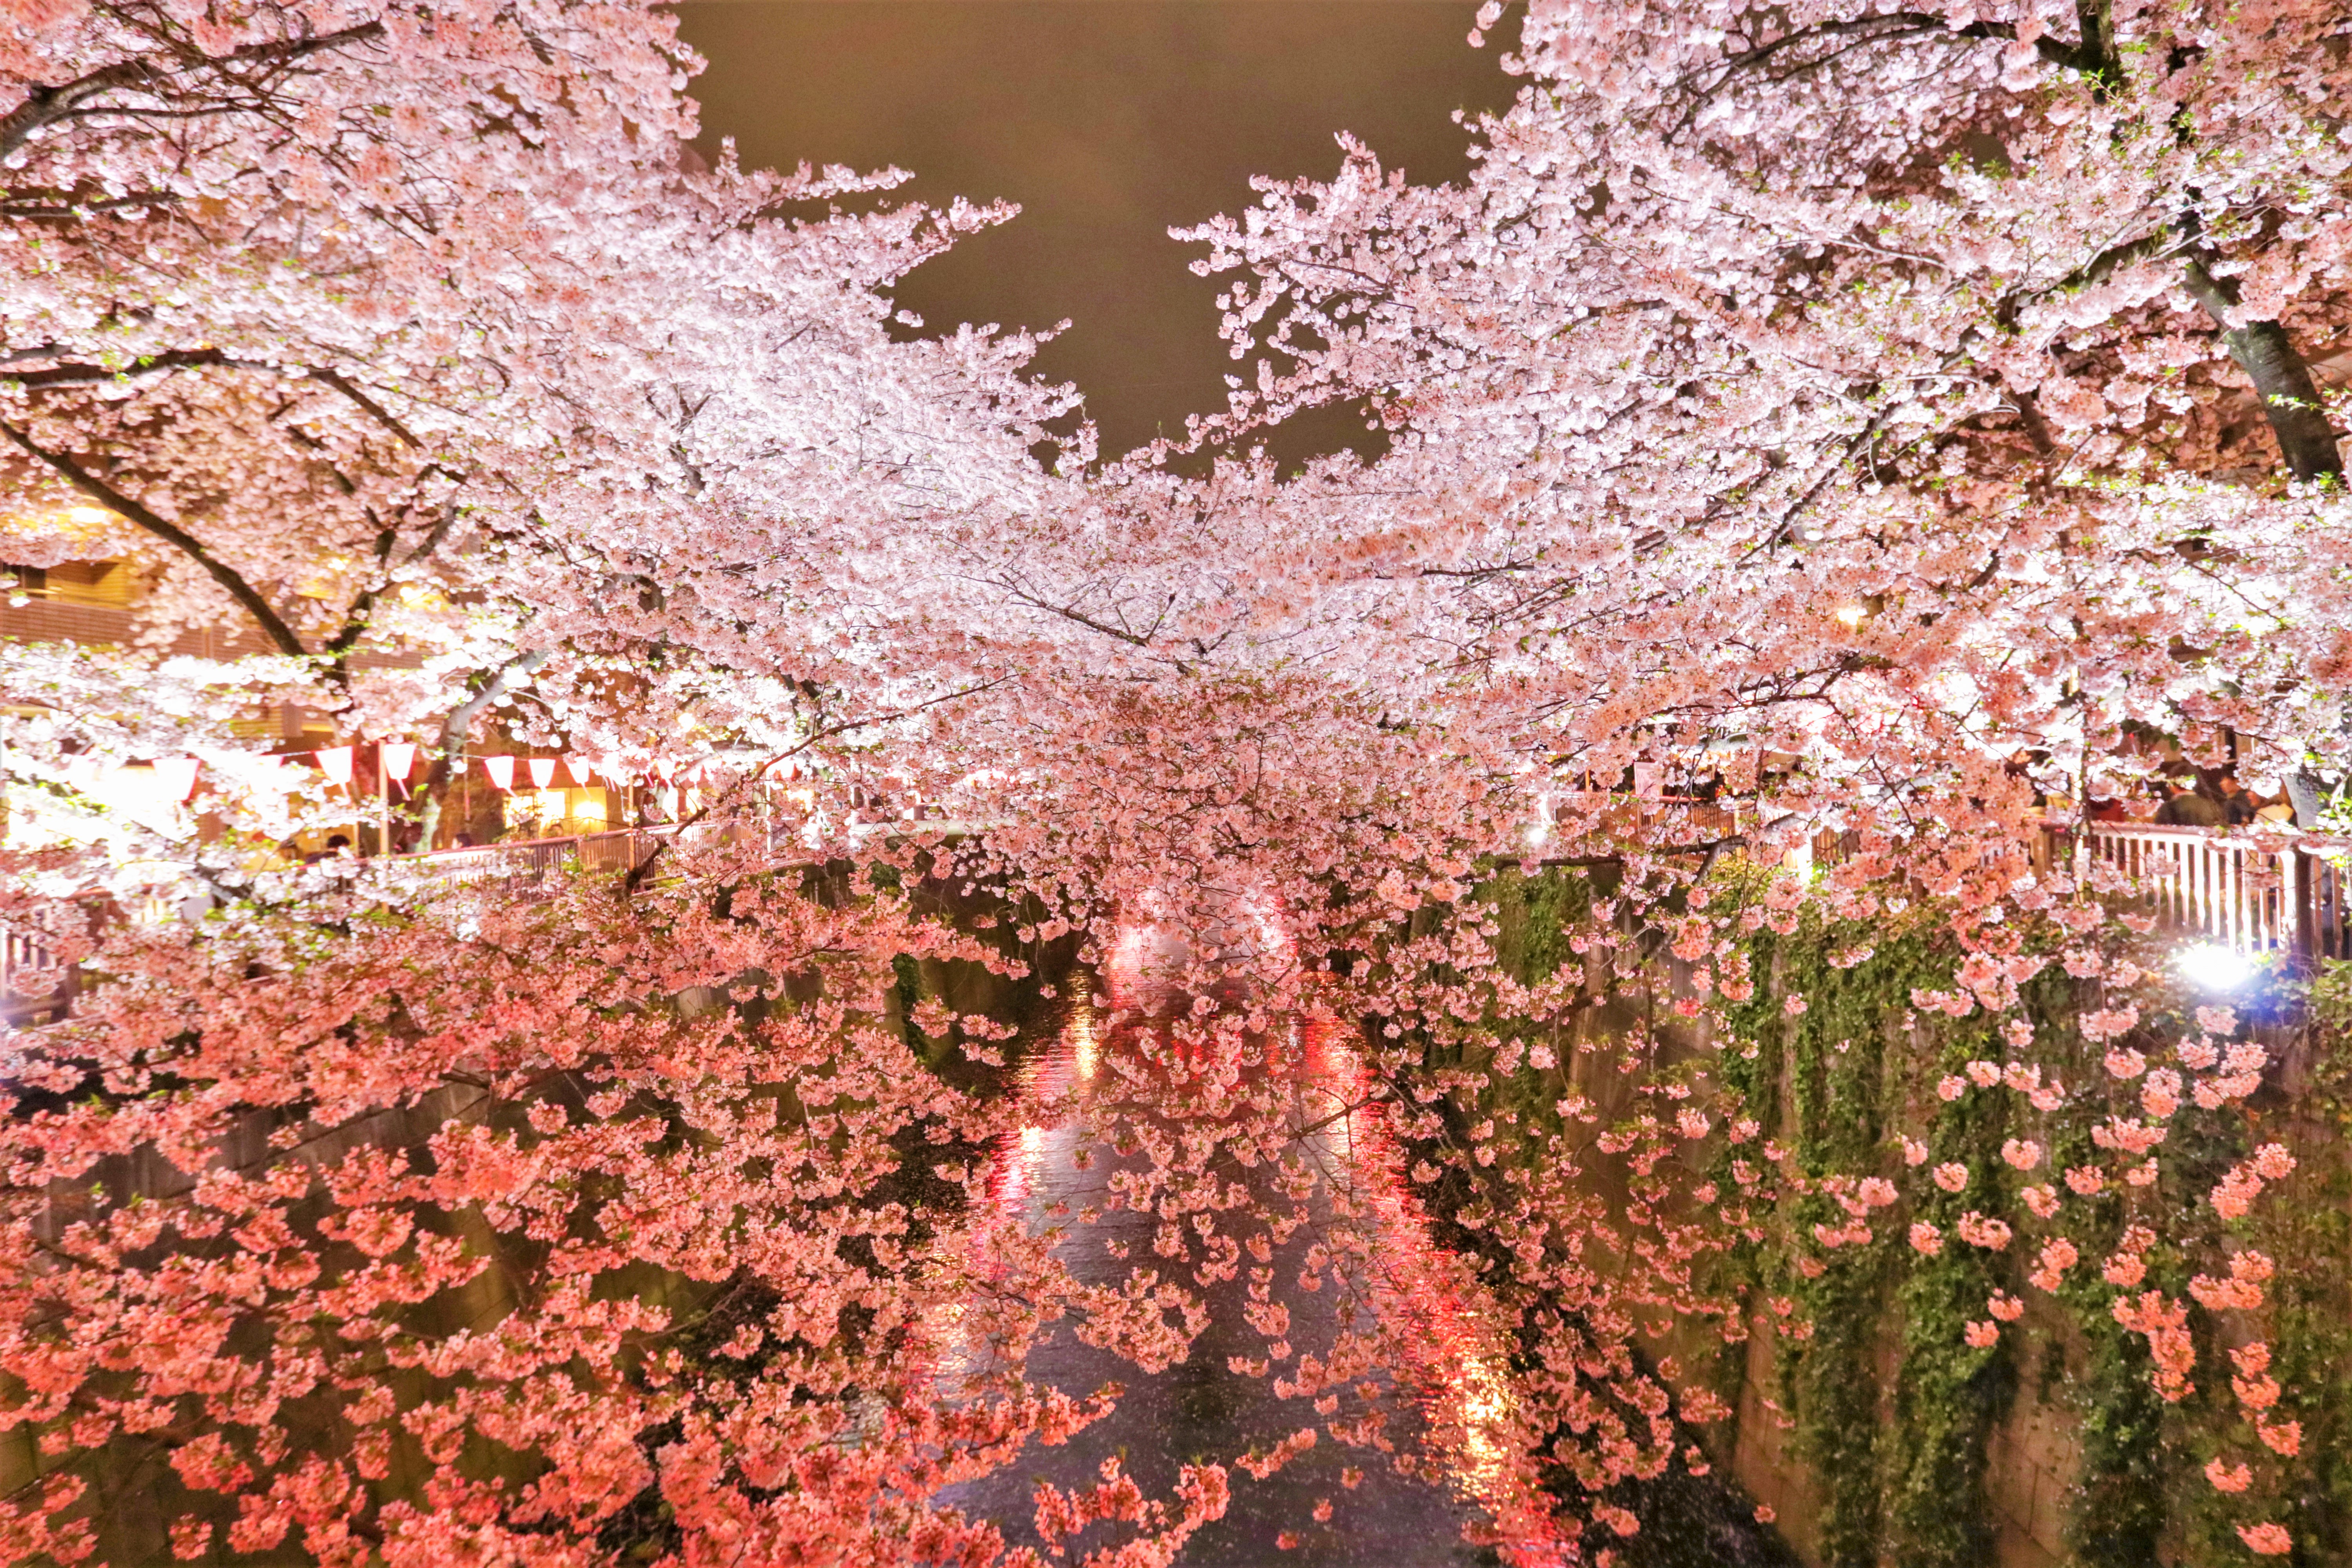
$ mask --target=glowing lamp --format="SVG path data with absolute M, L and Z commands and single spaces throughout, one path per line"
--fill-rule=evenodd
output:
M 347 785 L 352 782 L 353 771 L 353 749 L 351 745 L 320 750 L 315 754 L 320 767 L 331 783 L 340 785 Z
M 192 795 L 200 764 L 198 759 L 191 757 L 157 759 L 152 765 L 159 794 L 165 799 L 174 803 L 184 802 Z
M 583 787 L 593 787 L 597 774 L 597 769 L 593 765 L 575 759 L 566 758 L 565 765 L 575 784 Z
M 2229 947 L 2214 943 L 2201 943 L 2181 952 L 2175 963 L 2190 984 L 2206 992 L 2230 992 L 2245 984 L 2254 973 L 2254 963 L 2245 955 Z
M 487 773 L 495 786 L 500 790 L 510 792 L 513 787 L 515 758 L 509 756 L 488 756 L 481 759 Z
M 380 748 L 383 768 L 386 778 L 404 781 L 412 770 L 418 749 L 415 744 L 405 742 L 383 742 Z
M 528 761 L 529 771 L 534 786 L 542 791 L 547 790 L 552 784 L 557 759 L 551 758 L 534 757 Z

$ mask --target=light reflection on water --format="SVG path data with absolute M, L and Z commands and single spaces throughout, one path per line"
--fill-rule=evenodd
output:
M 1033 1445 L 1009 1470 L 951 1490 L 943 1500 L 998 1523 L 1012 1544 L 1033 1543 L 1031 1489 L 1040 1478 L 1065 1488 L 1090 1483 L 1105 1458 L 1118 1454 L 1149 1495 L 1168 1495 L 1180 1463 L 1233 1459 L 1307 1425 L 1326 1427 L 1317 1447 L 1262 1482 L 1234 1470 L 1232 1511 L 1196 1535 L 1177 1561 L 1192 1568 L 1229 1563 L 1447 1564 L 1496 1561 L 1494 1553 L 1464 1541 L 1464 1529 L 1512 1541 L 1519 1561 L 1544 1562 L 1562 1550 L 1522 1461 L 1532 1444 L 1507 1373 L 1504 1340 L 1473 1305 L 1479 1295 L 1465 1263 L 1436 1247 L 1403 1180 L 1400 1152 L 1379 1110 L 1361 1105 L 1370 1076 L 1341 1026 L 1309 1015 L 1281 1019 L 1259 1065 L 1220 1086 L 1211 1074 L 1199 1104 L 1244 1087 L 1286 1089 L 1292 1126 L 1311 1129 L 1292 1144 L 1320 1178 L 1308 1225 L 1274 1247 L 1275 1300 L 1289 1309 L 1291 1357 L 1265 1377 L 1234 1373 L 1227 1360 L 1265 1355 L 1265 1341 L 1244 1321 L 1248 1300 L 1238 1279 L 1202 1287 L 1209 1319 L 1184 1363 L 1150 1374 L 1057 1327 L 1027 1351 L 1025 1375 L 1080 1396 L 1114 1379 L 1127 1389 L 1115 1413 L 1056 1449 Z M 1022 1058 L 1019 1093 L 1034 1119 L 995 1150 L 986 1189 L 995 1218 L 1030 1229 L 1066 1226 L 1055 1257 L 1080 1281 L 1119 1283 L 1132 1268 L 1169 1267 L 1151 1248 L 1157 1215 L 1112 1206 L 1112 1173 L 1148 1168 L 1148 1160 L 1117 1154 L 1101 1138 L 1131 1084 L 1173 1069 L 1164 1027 L 1106 1025 L 1084 995 L 1071 999 L 1052 1038 L 1035 1043 Z M 1349 1310 L 1366 1310 L 1389 1354 L 1351 1390 L 1389 1422 L 1355 1446 L 1337 1439 L 1308 1397 L 1282 1397 L 1273 1381 L 1330 1355 Z M 1161 948 L 1149 931 L 1129 930 L 1113 945 L 1105 983 L 1114 1005 L 1132 1010 L 1166 1007 L 1150 961 Z M 936 1322 L 943 1389 L 987 1364 L 990 1350 Z M 1314 1290 L 1297 1287 L 1305 1258 L 1319 1241 L 1329 1254 Z M 1170 1136 L 1194 1130 L 1163 1110 L 1148 1121 Z M 1243 1175 L 1262 1204 L 1272 1171 L 1259 1164 Z M 1072 1545 L 1074 1558 L 1105 1542 L 1100 1528 Z
M 1406 1348 L 1417 1351 L 1408 1376 L 1424 1427 L 1423 1446 L 1444 1458 L 1451 1488 L 1499 1523 L 1523 1550 L 1556 1546 L 1542 1498 L 1535 1493 L 1522 1459 L 1541 1435 L 1527 1429 L 1524 1408 L 1508 1381 L 1503 1331 L 1475 1305 L 1475 1290 L 1463 1279 L 1463 1265 L 1432 1241 L 1423 1212 L 1403 1180 L 1403 1156 L 1382 1113 L 1368 1106 L 1341 1116 L 1314 1140 L 1325 1155 L 1325 1180 L 1361 1194 L 1370 1207 L 1375 1256 L 1386 1265 L 1376 1273 L 1378 1311 Z M 1372 1077 L 1345 1033 L 1328 1018 L 1311 1022 L 1310 1079 L 1338 1111 L 1344 1106 L 1361 1106 Z

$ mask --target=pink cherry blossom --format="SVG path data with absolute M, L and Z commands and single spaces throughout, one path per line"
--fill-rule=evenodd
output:
M 2222 1460 L 2217 1458 L 2208 1462 L 2205 1470 L 2206 1478 L 2219 1490 L 2228 1493 L 2240 1493 L 2247 1489 L 2252 1481 L 2252 1470 L 2245 1465 L 2225 1466 Z
M 2263 1522 L 2249 1526 L 2240 1525 L 2236 1532 L 2250 1550 L 2259 1555 L 2286 1555 L 2293 1551 L 2293 1537 L 2284 1527 L 2274 1522 Z

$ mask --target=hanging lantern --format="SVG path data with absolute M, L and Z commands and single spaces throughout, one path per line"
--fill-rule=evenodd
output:
M 199 760 L 192 757 L 157 759 L 152 765 L 156 782 L 163 797 L 173 803 L 184 802 L 192 794 L 199 768 Z
M 534 757 L 528 760 L 530 774 L 535 788 L 544 790 L 550 788 L 553 781 L 557 758 Z
M 567 758 L 565 764 L 575 784 L 583 787 L 594 787 L 598 771 L 593 764 L 584 763 L 575 758 Z
M 487 773 L 495 786 L 502 791 L 512 791 L 515 758 L 509 756 L 488 756 L 481 759 Z
M 346 786 L 352 782 L 353 770 L 353 749 L 351 745 L 320 750 L 314 754 L 331 784 Z
M 388 779 L 405 781 L 412 770 L 418 749 L 415 744 L 407 742 L 383 742 L 380 749 L 383 772 Z

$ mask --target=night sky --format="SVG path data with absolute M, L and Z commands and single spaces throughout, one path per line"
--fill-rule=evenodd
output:
M 1015 200 L 1023 216 L 911 274 L 898 298 L 937 330 L 961 321 L 1047 327 L 1066 316 L 1075 325 L 1035 362 L 1039 374 L 1082 388 L 1109 454 L 1181 428 L 1185 414 L 1223 407 L 1223 376 L 1236 370 L 1215 334 L 1217 283 L 1187 271 L 1199 248 L 1169 240 L 1165 229 L 1250 205 L 1249 174 L 1328 177 L 1339 165 L 1334 132 L 1349 130 L 1421 184 L 1461 176 L 1465 136 L 1449 114 L 1507 105 L 1517 83 L 1500 71 L 1498 47 L 1467 47 L 1476 0 L 690 0 L 680 7 L 683 36 L 710 61 L 692 89 L 703 103 L 707 144 L 732 135 L 747 165 L 896 164 L 917 174 L 908 193 L 920 199 Z

